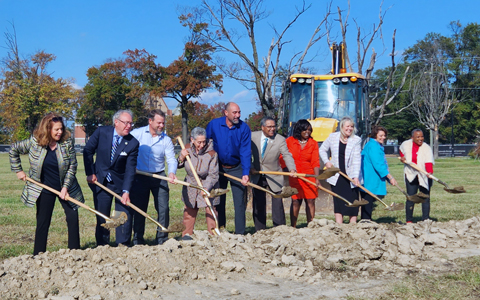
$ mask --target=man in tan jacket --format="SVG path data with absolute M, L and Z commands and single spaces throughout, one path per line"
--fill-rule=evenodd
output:
M 292 155 L 289 151 L 284 137 L 276 134 L 276 124 L 274 119 L 270 117 L 264 117 L 261 121 L 261 126 L 262 130 L 253 132 L 251 136 L 252 140 L 251 145 L 253 160 L 252 168 L 257 171 L 282 171 L 279 160 L 281 154 L 287 167 L 290 172 L 294 173 L 296 168 Z M 260 190 L 254 189 L 253 194 L 253 217 L 256 231 L 266 228 L 266 193 Z M 266 188 L 269 188 L 273 193 L 280 193 L 283 186 L 284 179 L 283 175 L 261 175 L 254 172 L 251 177 L 252 182 Z M 272 220 L 274 226 L 286 225 L 283 203 L 283 199 L 277 198 L 272 198 Z

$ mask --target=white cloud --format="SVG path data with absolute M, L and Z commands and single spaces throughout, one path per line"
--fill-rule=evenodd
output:
M 78 90 L 84 89 L 83 88 L 83 87 L 75 83 L 71 83 L 70 86 L 75 89 Z

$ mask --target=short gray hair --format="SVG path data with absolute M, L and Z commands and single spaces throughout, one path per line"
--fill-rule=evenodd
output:
M 197 140 L 195 139 L 199 136 L 205 136 L 205 138 L 207 134 L 205 129 L 200 127 L 195 127 L 191 132 L 191 134 L 190 135 L 193 140 Z
M 133 112 L 131 110 L 127 109 L 125 110 L 119 110 L 113 115 L 112 120 L 113 125 L 115 122 L 115 120 L 119 119 L 120 115 L 124 114 L 122 113 L 128 113 L 131 117 L 133 122 Z
M 274 121 L 276 123 L 274 119 L 273 118 L 268 116 L 264 116 L 261 120 L 261 126 L 266 126 L 266 122 L 270 120 Z
M 423 134 L 423 131 L 421 129 L 417 128 L 416 128 L 412 130 L 411 135 L 413 137 L 416 131 L 417 132 L 422 132 Z
M 353 134 L 356 134 L 357 131 L 354 120 L 350 117 L 349 116 L 345 116 L 340 120 L 339 127 L 340 131 L 343 135 L 344 133 L 342 129 L 346 122 L 351 122 L 354 128 L 353 130 Z

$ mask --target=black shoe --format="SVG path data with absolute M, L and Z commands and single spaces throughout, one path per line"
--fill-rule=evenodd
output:
M 182 237 L 182 240 L 186 241 L 193 240 L 193 238 L 188 234 L 186 234 L 186 235 Z
M 145 245 L 145 243 L 144 239 L 134 239 L 136 240 L 132 240 L 134 241 L 132 242 L 134 246 L 137 245 Z

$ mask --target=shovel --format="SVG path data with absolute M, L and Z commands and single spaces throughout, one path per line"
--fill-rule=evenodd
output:
M 417 194 L 411 196 L 407 194 L 404 190 L 397 185 L 394 185 L 406 196 L 407 200 L 408 200 L 414 203 L 424 203 L 426 198 L 430 197 L 429 196 L 421 192 Z
M 368 204 L 369 202 L 363 199 L 359 200 L 354 200 L 354 202 L 353 203 L 347 200 L 341 196 L 327 189 L 320 185 L 318 185 L 314 183 L 303 177 L 297 177 L 300 179 L 310 184 L 315 186 L 325 192 L 333 196 L 338 198 L 343 201 L 347 203 L 346 206 L 349 207 L 357 207 L 359 206 Z
M 158 226 L 157 230 L 161 232 L 181 232 L 185 229 L 180 228 L 184 225 L 183 224 L 179 224 L 178 226 L 175 225 L 168 229 L 163 226 L 151 217 L 146 213 L 130 202 L 128 205 L 129 206 L 136 211 L 151 221 Z M 97 181 L 93 182 L 101 188 L 115 197 L 120 200 L 122 200 L 122 197 L 106 187 L 102 184 Z
M 324 180 L 329 178 L 333 176 L 340 171 L 338 168 L 333 168 L 335 167 L 320 171 L 323 173 L 317 175 L 301 173 L 279 172 L 281 171 L 255 171 L 259 174 L 283 175 L 290 176 L 290 175 L 294 175 L 298 177 L 313 177 L 319 180 Z
M 221 235 L 219 228 L 219 225 L 217 217 L 210 201 L 207 195 L 203 195 L 204 199 L 212 214 L 215 220 L 216 227 L 209 229 L 217 235 Z M 198 186 L 202 188 L 203 189 L 202 183 L 200 179 L 197 174 L 189 155 L 187 155 L 186 158 L 188 162 L 192 172 L 197 182 Z M 179 136 L 177 139 L 183 151 L 185 148 L 185 146 L 181 137 Z
M 457 194 L 461 193 L 465 193 L 466 191 L 463 186 L 459 186 L 452 188 L 454 189 L 449 188 L 449 187 L 446 183 L 432 175 L 428 173 L 422 169 L 417 165 L 415 163 L 411 163 L 405 162 L 405 164 L 413 168 L 419 172 L 436 181 L 444 186 L 444 190 L 449 193 Z M 397 159 L 401 159 L 400 157 Z
M 402 210 L 405 208 L 404 203 L 399 203 L 391 202 L 393 203 L 389 206 L 378 197 L 374 194 L 361 185 L 358 185 L 358 187 L 365 191 L 367 193 L 385 206 L 385 210 L 393 211 Z M 348 180 L 353 183 L 354 181 L 346 174 L 340 171 L 339 172 L 340 174 Z
M 267 193 L 273 197 L 274 198 L 288 198 L 292 196 L 298 194 L 298 190 L 289 186 L 286 186 L 282 187 L 282 191 L 280 194 L 276 194 L 271 191 L 260 186 L 252 183 L 248 181 L 247 185 Z M 222 172 L 218 172 L 222 175 L 228 178 L 235 180 L 239 182 L 243 182 L 242 181 L 241 179 L 231 175 Z M 289 174 L 291 173 L 286 173 Z
M 123 224 L 127 221 L 127 216 L 125 212 L 120 212 L 116 211 L 112 212 L 112 217 L 110 218 L 106 216 L 98 211 L 71 197 L 67 196 L 65 199 L 96 214 L 106 220 L 106 223 L 100 225 L 107 229 L 112 229 L 117 227 Z M 59 196 L 60 196 L 60 192 L 48 186 L 38 182 L 31 178 L 26 177 L 26 181 L 27 180 Z
M 209 192 L 202 187 L 195 185 L 191 184 L 187 182 L 176 179 L 175 178 L 174 182 L 185 186 L 193 188 L 198 189 L 206 193 L 209 198 L 214 198 L 221 195 L 225 194 L 230 190 L 226 189 L 219 189 L 221 188 L 214 189 L 210 192 Z M 168 177 L 150 173 L 138 170 L 136 170 L 136 173 L 142 175 L 151 177 L 168 181 L 170 181 L 170 178 Z

